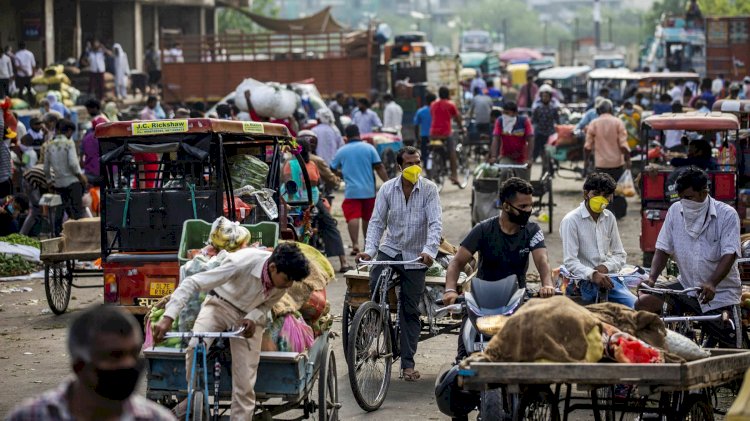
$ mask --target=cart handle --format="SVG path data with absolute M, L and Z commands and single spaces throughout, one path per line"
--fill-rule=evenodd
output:
M 365 260 L 357 259 L 356 262 L 358 266 L 378 266 L 376 265 L 387 266 L 406 265 L 413 264 L 420 265 L 425 267 L 427 266 L 421 262 L 421 256 L 412 260 L 406 261 L 381 261 L 371 260 L 367 261 Z
M 165 334 L 165 338 L 180 338 L 184 339 L 195 338 L 243 338 L 242 333 L 244 332 L 244 328 L 240 328 L 234 331 L 224 332 L 168 332 Z
M 489 164 L 490 167 L 494 169 L 526 169 L 528 168 L 528 164 L 502 164 L 497 163 L 493 164 Z

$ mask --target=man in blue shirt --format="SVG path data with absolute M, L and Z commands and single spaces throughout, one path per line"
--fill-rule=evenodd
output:
M 425 98 L 425 105 L 420 108 L 416 113 L 413 121 L 415 133 L 415 137 L 420 140 L 420 152 L 422 157 L 427 157 L 429 150 L 429 141 L 431 122 L 432 120 L 430 110 L 430 106 L 436 99 L 436 94 L 428 93 Z
M 352 114 L 352 121 L 358 128 L 360 133 L 372 133 L 374 128 L 379 128 L 383 126 L 382 122 L 376 113 L 370 109 L 370 103 L 368 99 L 364 98 L 360 98 L 357 103 L 357 109 Z
M 494 105 L 501 105 L 503 98 L 503 92 L 499 89 L 494 87 L 494 83 L 492 79 L 487 81 L 487 94 L 493 101 Z
M 356 255 L 360 252 L 359 245 L 359 235 L 360 219 L 362 222 L 363 237 L 366 236 L 369 222 L 373 212 L 376 197 L 374 169 L 383 182 L 388 180 L 387 173 L 375 148 L 366 142 L 361 141 L 359 128 L 354 124 L 346 127 L 345 132 L 347 139 L 347 143 L 337 151 L 329 167 L 343 177 L 345 184 L 345 197 L 342 206 L 352 244 L 352 255 Z

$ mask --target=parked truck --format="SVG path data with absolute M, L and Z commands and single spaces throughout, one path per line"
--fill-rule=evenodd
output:
M 714 78 L 720 74 L 731 80 L 739 80 L 746 75 L 750 74 L 750 16 L 740 16 L 736 17 L 710 17 L 706 19 L 706 72 L 708 77 Z
M 318 34 L 292 35 L 274 33 L 252 34 L 228 34 L 199 36 L 191 35 L 172 36 L 164 40 L 162 48 L 162 72 L 163 94 L 166 102 L 216 102 L 235 89 L 238 84 L 248 77 L 262 81 L 273 81 L 288 83 L 312 79 L 321 93 L 326 96 L 342 91 L 355 96 L 367 96 L 372 88 L 377 88 L 385 78 L 378 76 L 379 46 L 373 39 L 373 31 L 361 31 Z M 178 57 L 174 51 L 180 51 Z

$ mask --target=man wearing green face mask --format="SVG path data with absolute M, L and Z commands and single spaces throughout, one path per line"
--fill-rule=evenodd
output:
M 636 298 L 621 281 L 611 279 L 608 274 L 619 272 L 626 260 L 626 253 L 620 238 L 615 216 L 606 208 L 613 197 L 616 186 L 615 180 L 608 174 L 596 172 L 589 175 L 585 181 L 583 189 L 584 200 L 579 207 L 569 212 L 561 222 L 560 233 L 563 244 L 564 266 L 574 277 L 582 279 L 578 285 L 583 299 L 587 302 L 596 302 L 601 289 L 607 290 L 608 301 L 617 303 L 633 308 Z M 567 288 L 567 294 L 575 288 Z
M 420 373 L 415 368 L 414 358 L 421 328 L 419 304 L 425 287 L 426 268 L 431 266 L 440 245 L 442 229 L 440 200 L 436 185 L 430 181 L 420 177 L 421 169 L 421 158 L 418 149 L 409 146 L 399 150 L 396 160 L 402 171 L 401 176 L 393 178 L 382 185 L 377 195 L 374 209 L 367 231 L 365 252 L 358 255 L 358 259 L 366 261 L 377 255 L 377 260 L 404 261 L 420 258 L 423 265 L 405 265 L 392 267 L 402 275 L 400 294 L 400 321 L 402 325 L 400 340 L 401 366 L 404 380 L 413 381 L 420 379 Z M 374 289 L 384 266 L 375 266 L 370 273 L 370 291 Z M 382 244 L 380 240 L 385 232 L 385 237 Z

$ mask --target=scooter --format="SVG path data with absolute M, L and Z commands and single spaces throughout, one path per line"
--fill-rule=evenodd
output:
M 461 331 L 461 339 L 466 355 L 459 355 L 460 360 L 475 352 L 481 352 L 487 347 L 493 335 L 482 322 L 490 316 L 510 316 L 520 307 L 527 297 L 526 288 L 519 288 L 516 275 L 512 275 L 497 281 L 487 281 L 475 278 L 471 282 L 471 290 L 458 297 L 455 303 L 437 310 L 438 314 L 444 311 L 464 315 Z M 471 405 L 466 405 L 467 399 L 466 392 L 461 391 L 453 384 L 456 380 L 458 368 L 458 363 L 441 375 L 436 383 L 436 399 L 440 411 L 456 420 L 463 420 L 474 409 L 479 408 L 478 420 L 485 421 L 504 420 L 511 419 L 518 406 L 516 395 L 507 394 L 504 388 L 489 389 L 478 393 L 478 404 L 474 393 Z M 442 300 L 437 300 L 437 305 L 443 305 Z M 461 403 L 454 402 L 461 399 Z

